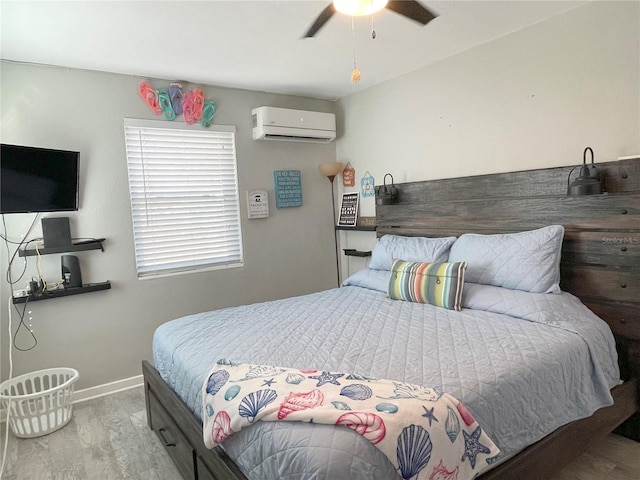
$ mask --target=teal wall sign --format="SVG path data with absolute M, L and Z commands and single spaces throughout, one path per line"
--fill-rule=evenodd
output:
M 299 170 L 276 170 L 274 173 L 275 195 L 276 201 L 276 208 L 285 208 L 302 206 L 301 174 Z

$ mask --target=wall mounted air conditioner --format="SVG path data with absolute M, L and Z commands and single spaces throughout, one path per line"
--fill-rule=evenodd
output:
M 253 130 L 253 139 L 319 143 L 330 143 L 336 136 L 335 114 L 263 106 L 252 110 Z

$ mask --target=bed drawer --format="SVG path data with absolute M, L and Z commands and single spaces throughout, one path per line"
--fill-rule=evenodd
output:
M 208 469 L 203 460 L 199 455 L 196 455 L 196 464 L 197 480 L 218 480 L 218 477 L 216 476 Z
M 150 419 L 152 428 L 157 434 L 180 472 L 185 479 L 195 479 L 194 456 L 194 452 L 192 447 L 167 411 L 162 406 L 156 397 L 153 392 L 149 392 Z

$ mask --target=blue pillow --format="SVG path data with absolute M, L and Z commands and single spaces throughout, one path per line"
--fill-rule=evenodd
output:
M 448 257 L 450 248 L 454 244 L 456 237 L 433 238 L 421 237 L 409 237 L 393 235 L 385 235 L 378 239 L 377 243 L 373 250 L 371 259 L 369 265 L 369 269 L 384 270 L 391 270 L 393 260 L 397 258 L 412 262 L 418 262 L 437 263 L 446 262 Z
M 466 281 L 474 283 L 497 286 L 534 293 L 560 293 L 560 262 L 564 228 L 558 224 L 535 230 L 510 234 L 483 235 L 477 234 L 464 234 L 457 239 L 450 251 L 448 261 L 453 262 L 467 261 Z

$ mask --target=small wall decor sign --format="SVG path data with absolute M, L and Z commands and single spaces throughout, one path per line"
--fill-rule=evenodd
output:
M 256 191 L 247 192 L 247 197 L 248 219 L 269 218 L 268 192 L 263 190 L 254 190 Z
M 350 192 L 348 193 L 343 193 L 340 207 L 340 211 L 338 223 L 338 226 L 346 226 L 355 227 L 357 222 L 359 197 L 359 192 Z
M 361 192 L 363 197 L 371 197 L 375 195 L 375 188 L 374 190 L 375 181 L 374 177 L 367 171 L 361 180 Z
M 343 187 L 355 187 L 355 170 L 352 165 L 348 162 L 346 166 L 342 172 L 343 182 Z
M 301 181 L 301 175 L 299 170 L 275 170 L 274 173 L 275 195 L 276 201 L 276 208 L 285 208 L 302 206 L 303 202 L 302 198 Z

